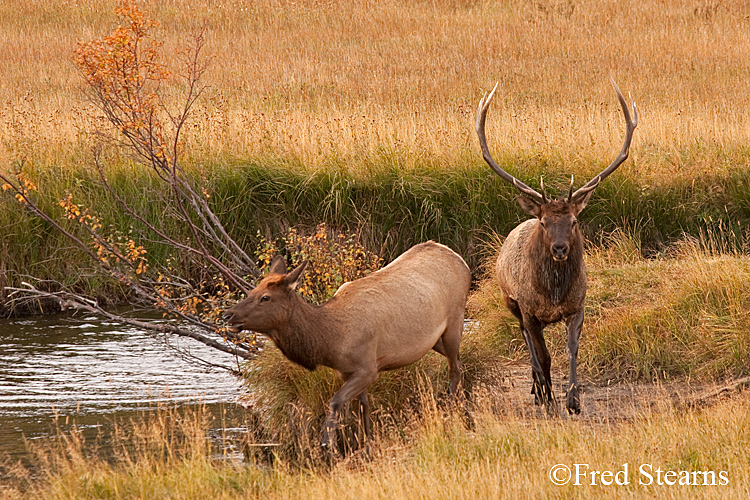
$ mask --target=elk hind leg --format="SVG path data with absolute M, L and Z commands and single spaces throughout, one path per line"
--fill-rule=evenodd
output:
M 356 449 L 360 449 L 364 448 L 364 452 L 367 457 L 369 457 L 369 443 L 372 438 L 372 427 L 368 394 L 367 389 L 364 389 L 357 397 L 359 404 L 359 411 L 360 429 L 363 431 L 361 435 L 358 431 L 355 435 L 356 443 Z
M 567 343 L 566 348 L 569 358 L 569 365 L 570 369 L 569 384 L 566 395 L 568 412 L 579 414 L 581 410 L 580 405 L 579 389 L 577 383 L 577 364 L 578 344 L 584 317 L 583 309 L 579 312 L 566 320 L 567 334 Z
M 462 364 L 459 358 L 459 348 L 463 333 L 464 324 L 463 310 L 457 316 L 458 320 L 450 321 L 443 334 L 433 348 L 437 352 L 448 358 L 450 383 L 449 388 L 451 405 L 456 409 L 463 409 L 463 414 L 464 422 L 469 429 L 473 429 L 474 425 L 474 421 L 462 393 L 458 389 L 463 386 L 462 381 Z
M 449 365 L 449 372 L 450 376 L 449 389 L 450 394 L 454 399 L 458 394 L 458 390 L 462 376 L 461 363 L 459 359 L 459 351 L 463 330 L 463 313 L 458 320 L 453 320 L 449 321 L 442 335 L 438 340 L 433 349 L 447 358 Z

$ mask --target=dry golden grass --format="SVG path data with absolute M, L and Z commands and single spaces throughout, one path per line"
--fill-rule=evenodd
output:
M 116 456 L 110 462 L 91 454 L 77 435 L 63 437 L 46 448 L 37 447 L 38 469 L 32 474 L 18 467 L 7 469 L 15 479 L 0 487 L 4 499 L 154 499 L 158 498 L 267 499 L 353 498 L 372 499 L 449 498 L 454 499 L 553 498 L 745 498 L 750 491 L 747 442 L 750 437 L 750 401 L 743 395 L 724 400 L 704 409 L 678 410 L 664 400 L 630 421 L 537 419 L 481 410 L 474 411 L 475 427 L 469 431 L 456 417 L 438 409 L 429 395 L 422 395 L 422 413 L 413 416 L 407 428 L 374 441 L 370 461 L 356 454 L 327 466 L 324 462 L 303 469 L 278 461 L 270 467 L 216 459 L 216 451 L 207 446 L 207 423 L 200 413 L 159 413 L 157 421 L 120 430 L 136 443 L 132 445 L 115 444 Z M 549 471 L 558 463 L 587 473 L 560 485 L 553 483 Z M 594 471 L 612 471 L 611 476 L 591 475 Z M 657 388 L 649 401 L 654 402 L 662 395 Z M 568 477 L 563 469 L 555 477 L 563 480 Z
M 642 112 L 631 161 L 622 169 L 648 183 L 671 176 L 677 164 L 686 178 L 732 168 L 732 155 L 750 140 L 750 109 L 745 84 L 750 74 L 750 9 L 745 2 L 712 0 L 678 1 L 515 0 L 508 2 L 458 0 L 405 2 L 263 0 L 255 2 L 200 0 L 143 1 L 143 5 L 159 22 L 170 59 L 198 24 L 205 22 L 212 66 L 204 81 L 209 86 L 190 133 L 190 155 L 198 161 L 275 155 L 300 159 L 305 168 L 314 169 L 334 159 L 360 169 L 387 152 L 400 151 L 404 168 L 426 159 L 448 168 L 478 156 L 473 129 L 473 112 L 481 94 L 500 81 L 499 92 L 488 126 L 491 145 L 496 154 L 537 153 L 571 163 L 570 169 L 586 175 L 614 156 L 622 141 L 622 120 L 607 74 L 614 75 L 624 92 L 632 94 Z M 87 0 L 56 2 L 10 0 L 0 7 L 0 62 L 4 72 L 0 89 L 0 132 L 4 139 L 3 164 L 18 156 L 64 164 L 77 161 L 90 125 L 90 111 L 81 102 L 82 84 L 71 57 L 77 42 L 103 36 L 113 27 L 115 2 Z

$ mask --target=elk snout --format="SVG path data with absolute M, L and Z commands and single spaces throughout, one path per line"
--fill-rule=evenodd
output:
M 227 330 L 232 333 L 238 333 L 243 329 L 236 324 L 232 324 L 231 322 L 234 316 L 234 312 L 230 310 L 225 311 L 222 315 L 222 319 L 230 325 L 227 326 Z
M 552 255 L 554 260 L 560 262 L 567 260 L 569 251 L 569 244 L 565 243 L 558 242 L 553 244 L 551 249 L 552 251 Z

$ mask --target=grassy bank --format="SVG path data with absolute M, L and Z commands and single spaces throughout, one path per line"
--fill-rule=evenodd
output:
M 525 216 L 514 200 L 516 193 L 475 157 L 449 170 L 427 162 L 416 167 L 404 168 L 397 158 L 383 157 L 379 163 L 363 165 L 356 171 L 335 163 L 312 172 L 297 162 L 280 159 L 257 159 L 213 164 L 202 169 L 212 205 L 234 238 L 250 251 L 256 248 L 259 233 L 267 238 L 276 238 L 292 226 L 305 233 L 322 222 L 336 230 L 359 234 L 364 245 L 388 261 L 418 242 L 433 239 L 455 248 L 475 271 L 488 253 L 486 242 L 493 241 L 493 234 L 505 235 Z M 637 240 L 643 255 L 656 255 L 686 234 L 699 239 L 710 234 L 724 250 L 745 251 L 750 247 L 750 235 L 745 221 L 750 219 L 750 177 L 744 170 L 734 169 L 730 173 L 687 180 L 679 177 L 646 184 L 631 175 L 643 166 L 636 159 L 602 185 L 581 217 L 587 239 L 595 246 L 606 247 L 608 235 L 620 230 Z M 6 192 L 0 199 L 0 225 L 4 234 L 1 249 L 3 283 L 17 285 L 26 275 L 78 285 L 82 290 L 100 290 L 100 299 L 115 302 L 125 299 L 116 287 L 89 280 L 87 257 L 68 250 L 68 243 L 45 223 L 27 214 Z M 56 203 L 71 191 L 76 202 L 98 214 L 112 232 L 127 235 L 135 221 L 124 215 L 114 199 L 101 187 L 94 173 L 83 168 L 73 169 L 57 166 L 34 165 L 25 167 L 39 187 L 38 198 L 43 206 L 63 219 L 63 210 Z M 191 235 L 170 217 L 170 201 L 156 179 L 127 164 L 109 168 L 108 176 L 116 192 L 133 201 L 146 218 L 187 239 Z M 547 189 L 564 192 L 569 166 L 555 158 L 519 155 L 498 159 L 511 173 L 535 178 L 544 173 Z M 154 263 L 163 263 L 171 256 L 167 249 L 144 243 Z
M 624 234 L 612 237 L 604 248 L 592 248 L 586 256 L 590 273 L 587 318 L 581 343 L 579 372 L 584 380 L 584 412 L 577 418 L 548 419 L 534 407 L 529 394 L 530 371 L 515 320 L 499 306 L 497 288 L 487 279 L 471 297 L 471 308 L 483 322 L 467 330 L 461 349 L 473 426 L 468 430 L 463 413 L 454 413 L 445 402 L 446 360 L 434 353 L 409 368 L 386 373 L 370 388 L 375 432 L 371 461 L 357 454 L 329 465 L 318 445 L 328 399 L 339 385 L 330 369 L 309 372 L 286 361 L 271 347 L 246 371 L 250 408 L 255 417 L 244 435 L 249 443 L 279 443 L 271 449 L 278 459 L 268 464 L 257 446 L 248 448 L 248 462 L 226 461 L 207 437 L 207 414 L 166 409 L 144 421 L 123 425 L 111 445 L 123 452 L 97 456 L 95 443 L 83 443 L 77 435 L 34 446 L 34 470 L 0 463 L 2 493 L 12 499 L 41 498 L 303 498 L 336 496 L 366 498 L 589 498 L 598 494 L 613 498 L 727 498 L 747 495 L 750 484 L 747 449 L 750 409 L 746 393 L 727 398 L 693 398 L 714 380 L 746 375 L 750 351 L 750 305 L 745 292 L 750 284 L 750 262 L 742 255 L 715 251 L 721 240 L 685 240 L 658 259 L 644 259 L 637 240 Z M 549 471 L 555 464 L 588 464 L 588 470 L 620 472 L 627 466 L 628 485 L 603 484 L 603 476 L 582 476 L 579 484 L 555 485 Z M 547 334 L 553 357 L 554 388 L 561 387 L 566 364 L 562 328 L 551 328 Z M 644 384 L 640 393 L 614 394 L 638 380 L 660 379 L 664 384 Z M 356 416 L 347 413 L 344 425 L 353 426 Z M 699 400 L 695 408 L 682 403 Z

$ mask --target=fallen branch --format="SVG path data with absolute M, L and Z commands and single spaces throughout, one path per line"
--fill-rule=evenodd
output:
M 20 295 L 25 298 L 32 297 L 55 300 L 63 311 L 81 311 L 96 315 L 123 324 L 136 327 L 143 330 L 166 334 L 171 334 L 195 340 L 215 349 L 243 359 L 252 359 L 257 355 L 258 349 L 254 344 L 230 343 L 226 341 L 221 341 L 179 326 L 171 322 L 148 320 L 133 318 L 117 314 L 100 307 L 95 300 L 66 291 L 50 292 L 39 290 L 29 283 L 24 282 L 27 288 L 5 287 L 11 303 L 16 300 L 15 295 Z M 239 376 L 239 370 L 201 360 L 204 363 L 220 367 Z
M 750 375 L 727 383 L 720 387 L 712 389 L 692 398 L 682 402 L 681 405 L 687 408 L 696 408 L 705 407 L 711 404 L 711 401 L 722 396 L 729 395 L 732 393 L 738 393 L 747 388 L 750 387 Z

